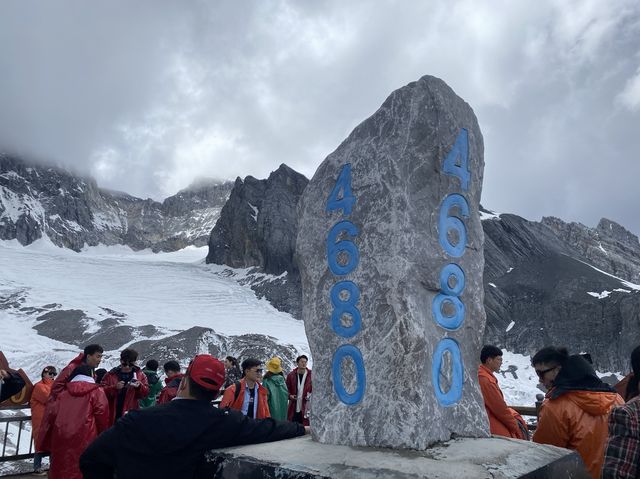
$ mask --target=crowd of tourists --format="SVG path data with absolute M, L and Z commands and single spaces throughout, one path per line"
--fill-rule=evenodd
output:
M 103 347 L 92 343 L 60 372 L 52 364 L 43 368 L 40 381 L 33 386 L 30 402 L 32 413 L 32 432 L 35 446 L 34 473 L 44 475 L 41 458 L 48 453 L 50 457 L 49 477 L 64 479 L 128 477 L 189 477 L 204 466 L 204 452 L 219 447 L 271 441 L 298 436 L 309 432 L 309 402 L 312 389 L 312 372 L 307 366 L 308 358 L 304 354 L 296 359 L 297 366 L 285 377 L 281 359 L 275 356 L 266 362 L 248 357 L 240 365 L 235 357 L 227 356 L 223 362 L 209 355 L 196 355 L 184 373 L 177 360 L 164 362 L 164 382 L 159 371 L 159 362 L 154 359 L 147 360 L 143 369 L 137 365 L 138 353 L 129 347 L 120 352 L 119 365 L 109 370 L 99 368 L 103 358 Z M 25 383 L 15 371 L 1 370 L 0 392 L 3 400 L 19 392 Z M 211 407 L 221 394 L 222 399 L 217 408 Z M 171 464 L 166 463 L 166 453 L 171 455 Z
M 275 356 L 265 362 L 249 357 L 240 363 L 230 355 L 222 361 L 205 354 L 195 356 L 184 372 L 176 360 L 164 362 L 162 382 L 157 359 L 147 360 L 144 369 L 137 365 L 138 353 L 130 347 L 121 351 L 119 365 L 108 371 L 100 368 L 104 348 L 93 343 L 58 373 L 56 366 L 45 366 L 31 396 L 33 430 L 36 452 L 33 465 L 37 473 L 41 468 L 43 454 L 50 453 L 49 478 L 83 478 L 198 477 L 198 471 L 206 470 L 205 451 L 221 447 L 272 441 L 299 436 L 309 432 L 310 400 L 312 392 L 312 374 L 305 354 L 296 358 L 296 367 L 285 376 L 281 359 Z M 613 388 L 598 378 L 588 355 L 571 355 L 563 347 L 546 347 L 537 352 L 531 361 L 540 382 L 547 392 L 539 410 L 537 424 L 531 438 L 528 425 L 518 413 L 507 405 L 495 374 L 501 370 L 503 353 L 497 346 L 485 345 L 481 352 L 478 379 L 492 434 L 572 449 L 580 455 L 593 478 L 640 478 L 640 345 L 631 354 L 632 372 Z M 21 390 L 25 383 L 15 371 L 0 370 L 0 402 Z M 218 407 L 211 407 L 220 396 Z
M 537 425 L 532 438 L 534 442 L 562 447 L 577 451 L 594 479 L 635 479 L 640 478 L 640 396 L 639 392 L 640 368 L 640 345 L 631 352 L 631 372 L 614 388 L 603 382 L 594 371 L 589 354 L 570 355 L 565 347 L 546 347 L 537 352 L 531 361 L 539 380 L 547 391 L 539 411 Z M 478 378 L 492 434 L 525 440 L 529 439 L 527 424 L 518 413 L 507 405 L 494 374 L 500 371 L 503 353 L 497 346 L 485 345 L 481 351 Z

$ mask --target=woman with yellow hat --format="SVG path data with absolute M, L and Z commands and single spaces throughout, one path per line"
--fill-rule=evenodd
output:
M 268 391 L 268 404 L 271 415 L 271 417 L 277 420 L 287 420 L 288 394 L 288 390 L 285 381 L 280 358 L 278 357 L 272 357 L 265 365 L 267 371 L 264 376 L 262 384 Z

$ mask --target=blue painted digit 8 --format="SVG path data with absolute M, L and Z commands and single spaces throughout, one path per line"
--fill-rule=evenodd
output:
M 465 277 L 464 272 L 460 266 L 451 262 L 443 268 L 440 275 L 440 286 L 442 291 L 449 295 L 456 296 L 460 296 L 465 286 Z M 453 276 L 455 280 L 455 284 L 452 288 L 449 284 L 449 279 Z
M 332 369 L 332 377 L 335 391 L 339 399 L 344 403 L 348 405 L 352 405 L 356 404 L 362 400 L 366 386 L 366 378 L 364 364 L 362 355 L 358 348 L 352 345 L 341 345 L 336 351 L 333 358 Z M 349 358 L 354 362 L 356 372 L 357 386 L 355 391 L 351 394 L 347 392 L 342 381 L 341 367 L 342 361 Z
M 451 331 L 458 330 L 464 321 L 465 309 L 464 303 L 458 298 L 464 289 L 465 283 L 465 278 L 464 271 L 456 264 L 451 263 L 445 266 L 442 270 L 440 276 L 440 287 L 442 292 L 435 296 L 432 305 L 432 313 L 436 323 L 445 329 Z M 451 305 L 454 311 L 453 315 L 447 317 L 443 312 L 443 308 L 447 304 Z M 449 285 L 450 276 L 455 278 L 455 284 L 453 287 Z
M 433 356 L 432 367 L 432 376 L 434 383 L 434 389 L 436 397 L 440 405 L 446 407 L 455 405 L 462 398 L 463 376 L 463 367 L 461 354 L 459 346 L 457 342 L 450 338 L 444 338 L 438 344 Z M 440 373 L 444 355 L 448 351 L 451 356 L 452 370 L 451 385 L 448 391 L 444 392 L 440 385 Z
M 346 275 L 353 271 L 358 264 L 359 260 L 359 252 L 357 247 L 353 241 L 344 239 L 337 242 L 336 241 L 341 232 L 344 231 L 351 236 L 358 236 L 358 229 L 352 222 L 344 220 L 335 224 L 330 231 L 327 238 L 327 255 L 329 267 L 332 273 L 339 276 Z M 338 264 L 338 257 L 341 252 L 346 252 L 348 256 L 348 260 L 345 265 Z
M 460 194 L 455 193 L 446 197 L 441 204 L 438 227 L 439 231 L 439 241 L 445 252 L 454 257 L 461 257 L 464 253 L 467 242 L 466 228 L 461 219 L 455 216 L 449 216 L 450 210 L 455 206 L 460 207 L 461 215 L 465 218 L 469 216 L 469 206 L 467 200 Z M 449 241 L 448 234 L 452 229 L 458 233 L 458 241 L 455 245 Z
M 356 306 L 359 300 L 360 292 L 356 284 L 351 281 L 340 281 L 333 286 L 330 294 L 332 303 L 334 307 L 332 315 L 332 328 L 338 335 L 347 338 L 352 337 L 360 331 L 361 325 L 361 315 Z M 348 327 L 343 326 L 341 319 L 344 314 L 349 314 L 352 318 L 352 325 Z M 345 300 L 340 299 L 340 293 L 345 290 L 348 294 L 348 298 Z

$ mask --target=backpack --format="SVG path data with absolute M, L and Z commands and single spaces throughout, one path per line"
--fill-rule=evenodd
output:
M 232 402 L 229 404 L 234 404 L 237 400 L 239 396 L 240 392 L 240 382 L 236 380 L 233 384 L 235 387 L 234 394 L 234 398 Z M 224 408 L 225 414 L 228 414 L 231 409 L 230 405 Z
M 235 388 L 234 393 L 234 399 L 232 403 L 232 404 L 236 402 L 240 392 L 240 381 L 235 381 L 234 384 Z

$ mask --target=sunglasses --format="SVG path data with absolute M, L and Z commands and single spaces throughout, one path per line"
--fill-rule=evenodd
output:
M 542 379 L 546 373 L 558 368 L 558 366 L 556 366 L 543 370 L 538 370 L 536 369 L 535 371 L 539 378 Z
M 264 370 L 261 368 L 257 368 L 259 369 L 255 369 L 254 372 L 260 374 L 262 374 Z
M 44 373 L 50 376 L 54 376 L 54 378 L 57 374 L 57 372 L 53 371 L 47 371 Z

